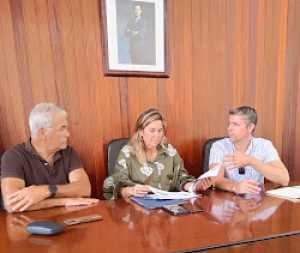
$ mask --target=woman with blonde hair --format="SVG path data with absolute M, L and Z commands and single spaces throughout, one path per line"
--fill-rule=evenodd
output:
M 149 109 L 141 114 L 138 118 L 135 127 L 135 131 L 128 144 L 122 148 L 115 163 L 112 175 L 105 179 L 103 187 L 104 197 L 107 199 L 116 199 L 122 197 L 127 198 L 133 196 L 143 196 L 150 192 L 149 186 L 155 187 L 167 191 L 183 191 L 197 192 L 204 191 L 212 185 L 212 180 L 208 178 L 197 180 L 192 176 L 188 174 L 184 167 L 183 161 L 174 147 L 166 142 L 166 123 L 160 112 L 156 109 Z

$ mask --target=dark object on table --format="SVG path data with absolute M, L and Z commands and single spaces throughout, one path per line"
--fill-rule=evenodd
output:
M 34 221 L 36 222 L 29 223 L 26 228 L 27 231 L 32 234 L 39 235 L 54 235 L 60 233 L 64 230 L 64 226 L 62 224 L 52 221 Z

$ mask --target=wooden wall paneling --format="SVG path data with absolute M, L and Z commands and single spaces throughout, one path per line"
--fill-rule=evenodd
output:
M 276 96 L 276 120 L 275 129 L 274 144 L 277 148 L 281 155 L 283 151 L 283 137 L 282 139 L 284 128 L 284 114 L 285 108 L 284 108 L 286 97 L 285 92 L 286 88 L 285 78 L 286 56 L 287 38 L 288 16 L 288 1 L 281 1 L 279 6 L 280 12 L 278 29 L 279 31 L 277 35 L 278 45 L 277 68 L 277 80 L 276 87 L 277 85 Z
M 249 1 L 236 1 L 235 10 L 235 19 L 234 42 L 234 53 L 233 57 L 234 75 L 232 90 L 233 94 L 233 106 L 239 106 L 245 103 L 245 89 L 248 85 L 247 73 L 247 66 L 248 56 L 247 51 L 249 48 L 249 13 L 247 10 L 249 9 L 248 5 Z
M 57 88 L 57 92 L 61 95 L 59 103 L 69 111 L 68 109 L 72 107 L 72 111 L 80 112 L 79 104 L 80 94 L 79 90 L 81 89 L 82 84 L 80 83 L 80 79 L 82 71 L 81 67 L 85 68 L 84 59 L 79 59 L 78 52 L 82 48 L 80 44 L 82 43 L 83 37 L 80 36 L 80 13 L 78 9 L 76 9 L 74 5 L 77 1 L 55 1 L 55 11 L 58 27 L 60 31 L 60 41 L 57 43 L 61 43 L 62 51 L 62 57 L 63 61 L 60 63 L 61 67 L 65 70 L 65 79 Z M 79 113 L 75 114 L 70 114 L 69 116 L 71 121 L 78 122 L 79 118 Z
M 300 19 L 300 5 L 298 0 L 290 0 L 288 8 L 288 21 L 287 36 L 286 59 L 285 77 L 286 77 L 285 107 L 283 141 L 283 159 L 289 170 L 289 171 L 293 178 L 300 179 L 299 167 L 299 157 L 298 153 L 299 147 L 299 118 L 298 114 L 299 102 L 299 91 L 300 85 L 299 81 L 300 51 L 299 44 L 300 46 L 300 36 L 298 26 Z
M 126 78 L 121 78 L 123 77 L 119 78 L 119 91 L 120 101 L 121 119 L 121 124 L 122 136 L 130 136 L 129 123 L 128 101 L 128 79 Z
M 93 113 L 88 113 L 92 105 L 96 102 L 93 96 L 93 89 L 90 78 L 91 74 L 89 70 L 88 61 L 88 57 L 86 48 L 88 43 L 94 43 L 94 41 L 89 41 L 90 30 L 84 28 L 85 17 L 87 17 L 89 13 L 85 11 L 84 4 L 79 1 L 69 1 L 69 6 L 65 6 L 70 10 L 71 21 L 68 17 L 61 16 L 64 21 L 64 25 L 67 25 L 70 30 L 68 40 L 64 41 L 64 45 L 65 51 L 70 47 L 69 57 L 65 59 L 65 65 L 69 67 L 69 71 L 67 71 L 67 76 L 70 80 L 61 88 L 63 89 L 68 88 L 67 92 L 70 94 L 68 103 L 66 106 L 70 112 L 71 120 L 73 120 L 71 127 L 76 126 L 81 126 L 81 139 L 82 137 L 81 143 L 88 147 L 90 143 L 87 143 L 89 131 L 92 126 L 89 122 L 93 121 Z M 73 40 L 73 49 L 70 45 L 70 40 Z
M 60 57 L 61 61 L 57 67 L 64 69 L 64 80 L 57 85 L 57 93 L 60 94 L 59 100 L 59 104 L 65 108 L 68 113 L 69 123 L 69 129 L 71 133 L 71 143 L 76 146 L 76 142 L 81 143 L 83 147 L 86 143 L 86 131 L 81 132 L 80 136 L 76 136 L 77 129 L 84 128 L 87 120 L 85 117 L 86 108 L 82 108 L 81 104 L 84 99 L 85 105 L 89 105 L 85 97 L 89 95 L 89 86 L 86 85 L 83 74 L 86 69 L 85 58 L 80 53 L 84 39 L 81 35 L 82 31 L 81 24 L 81 16 L 76 5 L 77 1 L 61 1 L 57 2 L 54 2 L 54 11 L 58 30 L 60 31 L 57 43 L 59 43 L 62 50 Z M 81 154 L 81 148 L 79 147 L 79 151 Z
M 173 78 L 172 83 L 168 82 L 166 89 L 169 95 L 168 97 L 169 101 L 167 105 L 168 117 L 168 136 L 170 141 L 177 149 L 181 156 L 185 156 L 185 166 L 193 174 L 197 173 L 193 167 L 193 137 L 192 94 L 192 88 L 193 84 L 192 75 L 193 68 L 192 61 L 192 26 L 191 22 L 192 10 L 192 6 L 191 1 L 177 1 L 177 4 L 171 7 L 170 11 L 172 12 L 170 20 L 172 27 L 170 31 L 172 35 L 172 40 L 171 49 L 173 53 L 172 72 Z M 176 138 L 176 144 L 174 141 Z
M 284 102 L 285 113 L 284 118 L 284 130 L 282 138 L 283 140 L 283 160 L 287 167 L 291 176 L 295 178 L 295 150 L 296 146 L 295 142 L 296 130 L 296 117 L 295 117 L 297 110 L 296 110 L 298 87 L 296 80 L 297 80 L 297 63 L 298 59 L 297 54 L 299 55 L 299 48 L 295 45 L 299 44 L 295 31 L 297 30 L 297 26 L 296 5 L 296 1 L 290 0 L 288 7 L 288 18 L 287 37 L 286 58 L 286 62 L 285 73 L 286 81 L 285 94 L 286 98 Z
M 63 92 L 59 92 L 59 87 L 63 87 L 67 80 L 66 73 L 64 55 L 63 42 L 63 37 L 61 23 L 59 16 L 59 6 L 57 1 L 53 0 L 47 1 L 48 17 L 48 23 L 51 49 L 51 53 L 53 58 L 54 78 L 55 86 L 54 88 L 57 96 L 57 100 L 60 105 L 64 106 L 62 99 L 66 94 Z
M 34 95 L 34 102 L 37 103 L 43 101 L 52 101 L 56 103 L 58 102 L 58 97 L 59 95 L 56 90 L 56 85 L 57 79 L 55 71 L 55 63 L 53 50 L 52 46 L 54 41 L 52 41 L 51 36 L 51 11 L 48 4 L 52 1 L 35 1 L 36 6 L 35 11 L 35 15 L 37 16 L 36 21 L 38 25 L 36 31 L 39 37 L 38 40 L 39 42 L 36 49 L 39 53 L 39 59 L 40 65 L 38 69 L 42 73 L 41 78 L 41 83 L 43 86 L 43 96 L 35 98 Z
M 273 140 L 280 153 L 282 152 L 282 144 L 280 136 L 282 135 L 282 120 L 283 110 L 282 101 L 284 90 L 282 74 L 282 69 L 284 65 L 284 56 L 286 35 L 287 7 L 287 1 L 259 1 L 257 2 L 256 49 L 256 60 L 257 64 L 255 73 L 256 77 L 256 83 L 255 87 L 257 91 L 256 97 L 254 95 L 256 107 L 258 111 L 259 120 L 257 130 L 258 135 L 264 136 Z M 269 126 L 274 126 L 271 132 Z M 266 101 L 267 95 L 269 99 Z
M 256 93 L 255 84 L 256 43 L 256 37 L 257 9 L 257 1 L 235 1 L 235 7 L 231 7 L 230 9 L 235 9 L 235 18 L 233 22 L 234 32 L 234 37 L 233 66 L 234 70 L 233 79 L 233 91 L 232 107 L 244 105 L 254 106 Z
M 48 15 L 48 9 L 45 1 L 35 1 L 32 0 L 24 2 L 21 6 L 24 22 L 23 31 L 24 35 L 22 39 L 24 44 L 24 49 L 27 56 L 28 76 L 30 81 L 31 89 L 29 92 L 32 99 L 26 106 L 26 110 L 28 114 L 33 105 L 39 102 L 46 101 L 50 101 L 57 102 L 57 95 L 54 86 L 55 85 L 54 78 L 54 70 L 51 46 L 49 38 Z M 23 3 L 20 0 L 19 3 Z
M 257 95 L 259 96 L 259 100 L 257 106 L 258 111 L 259 115 L 259 123 L 258 134 L 263 136 L 274 141 L 275 131 L 276 117 L 276 101 L 277 67 L 278 43 L 278 38 L 277 38 L 279 23 L 278 24 L 279 19 L 275 18 L 280 16 L 278 5 L 278 1 L 266 1 L 265 14 L 265 38 L 264 43 L 265 47 L 264 54 L 264 82 L 260 84 L 257 88 Z
M 295 118 L 296 116 L 295 143 L 294 149 L 293 151 L 290 147 L 288 151 L 289 152 L 293 152 L 294 154 L 294 168 L 289 168 L 294 172 L 294 176 L 297 180 L 298 179 L 300 178 L 300 157 L 299 153 L 300 147 L 300 105 L 299 101 L 300 95 L 300 57 L 298 53 L 298 71 L 297 69 L 298 79 L 296 80 L 297 90 L 297 94 L 296 111 Z M 300 5 L 298 5 L 297 12 L 300 13 Z M 297 39 L 299 43 L 300 41 L 300 37 L 298 34 L 298 38 Z M 298 17 L 298 21 L 299 23 L 299 19 Z
M 255 69 L 255 107 L 259 113 L 261 108 L 262 106 L 261 104 L 264 100 L 260 97 L 264 94 L 263 93 L 259 91 L 261 90 L 261 86 L 265 83 L 265 49 L 266 51 L 265 44 L 265 30 L 269 28 L 265 24 L 266 1 L 261 1 L 257 0 L 257 6 L 256 10 L 257 14 L 257 20 L 255 30 L 256 28 L 256 47 L 255 56 L 256 60 Z M 256 133 L 259 134 L 264 124 L 260 124 L 260 117 L 258 123 L 256 130 Z
M 212 112 L 216 99 L 214 98 L 208 99 L 209 97 L 208 93 L 210 84 L 209 65 L 208 66 L 209 56 L 209 45 L 208 40 L 209 26 L 207 21 L 209 17 L 209 1 L 198 1 L 196 0 L 192 2 L 192 23 L 198 25 L 194 25 L 193 34 L 193 50 L 194 56 L 192 60 L 195 71 L 193 71 L 193 109 L 192 107 L 194 118 L 194 139 L 195 137 L 194 146 L 194 162 L 197 167 L 200 168 L 202 162 L 200 156 L 202 150 L 201 147 L 204 141 L 202 138 L 207 133 L 210 126 L 209 121 L 210 116 L 207 112 L 208 110 Z
M 71 137 L 70 142 L 78 151 L 92 181 L 94 196 L 100 196 L 102 183 L 106 175 L 106 144 L 112 139 L 127 136 L 132 133 L 137 116 L 148 107 L 156 107 L 164 113 L 168 121 L 169 130 L 168 135 L 170 142 L 174 144 L 185 161 L 187 169 L 194 175 L 199 175 L 202 160 L 201 153 L 204 141 L 210 137 L 225 135 L 229 108 L 236 105 L 247 104 L 255 106 L 259 114 L 259 123 L 256 134 L 271 139 L 295 176 L 299 177 L 300 173 L 295 168 L 300 166 L 300 158 L 297 153 L 300 133 L 299 128 L 299 77 L 300 33 L 296 26 L 300 22 L 299 0 L 248 0 L 244 1 L 202 0 L 176 0 L 168 1 L 168 22 L 171 75 L 168 79 L 157 78 L 105 77 L 102 71 L 102 55 L 99 1 L 69 0 L 47 0 L 34 1 L 2 0 L 0 4 L 0 51 L 1 55 L 0 68 L 0 91 L 2 95 L 0 102 L 0 136 L 5 148 L 25 140 L 28 135 L 28 114 L 34 104 L 46 100 L 56 102 L 67 110 L 69 115 Z
M 225 56 L 224 77 L 224 84 L 226 88 L 224 91 L 226 92 L 225 95 L 227 102 L 227 108 L 224 108 L 223 115 L 224 124 L 223 127 L 224 128 L 222 133 L 220 133 L 221 136 L 226 134 L 225 128 L 227 127 L 228 123 L 228 111 L 233 105 L 233 90 L 232 92 L 233 86 L 235 73 L 234 60 L 234 54 L 236 45 L 235 44 L 235 36 L 234 36 L 236 28 L 236 21 L 235 23 L 236 15 L 236 1 L 227 1 L 225 7 L 225 36 L 224 40 L 225 52 L 224 58 Z
M 256 59 L 258 49 L 257 48 L 257 36 L 258 24 L 260 27 L 260 23 L 258 21 L 258 10 L 257 12 L 259 2 L 262 2 L 257 0 L 255 1 L 250 1 L 249 0 L 247 10 L 248 8 L 248 21 L 247 25 L 249 30 L 248 35 L 248 42 L 247 59 L 248 57 L 247 64 L 247 78 L 248 80 L 246 84 L 244 96 L 245 98 L 245 104 L 255 107 L 256 87 L 256 65 L 258 61 L 257 57 Z
M 0 32 L 2 36 L 0 36 L 1 53 L 0 68 L 1 77 L 0 84 L 1 95 L 0 114 L 1 124 L 0 129 L 3 145 L 7 148 L 11 146 L 18 141 L 25 139 L 26 131 L 23 124 L 28 121 L 24 115 L 23 99 L 22 98 L 23 94 L 19 84 L 21 76 L 18 70 L 17 61 L 17 53 L 16 46 L 18 43 L 14 33 L 14 27 L 12 21 L 12 16 L 10 2 L 7 0 L 5 1 L 0 1 Z
M 89 5 L 89 18 L 90 22 L 86 24 L 86 29 L 94 32 L 88 32 L 91 38 L 87 48 L 90 48 L 88 56 L 89 64 L 88 63 L 89 73 L 91 79 L 89 85 L 92 90 L 92 95 L 95 99 L 90 104 L 90 111 L 94 112 L 89 123 L 88 124 L 94 125 L 94 129 L 89 133 L 93 133 L 93 147 L 91 147 L 91 154 L 86 153 L 86 159 L 94 159 L 94 167 L 90 168 L 92 174 L 92 178 L 95 179 L 96 190 L 97 196 L 102 196 L 102 184 L 104 179 L 107 175 L 106 166 L 106 151 L 107 143 L 111 140 L 122 136 L 123 123 L 121 120 L 122 110 L 120 94 L 119 78 L 104 77 L 102 71 L 102 58 L 101 37 L 99 13 L 99 2 L 95 1 L 93 4 Z M 89 134 L 88 137 L 90 143 L 91 134 Z
M 97 127 L 102 129 L 103 134 L 102 138 L 103 144 L 106 144 L 113 139 L 122 137 L 122 127 L 121 129 L 122 118 L 121 114 L 123 113 L 122 108 L 120 107 L 119 86 L 118 80 L 111 81 L 110 78 L 108 81 L 105 77 L 98 85 L 97 90 L 98 91 L 97 95 L 97 99 L 99 106 L 97 109 L 97 115 L 101 118 L 101 122 L 97 122 L 99 123 Z M 105 95 L 110 93 L 110 96 Z M 102 100 L 101 105 L 99 102 Z
M 7 91 L 8 83 L 8 73 L 7 64 L 8 66 L 7 59 L 9 57 L 6 57 L 4 48 L 6 43 L 4 39 L 9 37 L 9 31 L 7 31 L 9 27 L 9 22 L 8 24 L 9 19 L 8 17 L 10 13 L 9 11 L 9 7 L 8 2 L 1 1 L 3 2 L 0 2 L 0 33 L 7 36 L 1 36 L 0 39 L 0 53 L 2 57 L 0 61 L 0 76 L 1 74 L 0 83 L 0 92 L 1 96 L 0 113 L 0 128 L 1 140 L 4 136 L 6 132 L 6 140 L 9 136 L 7 125 L 7 108 L 5 105 L 9 103 L 7 102 L 9 101 L 8 96 L 4 96 L 4 95 Z
M 101 41 L 100 33 L 93 34 L 91 31 L 98 30 L 100 26 L 99 22 L 92 22 L 92 20 L 99 20 L 97 10 L 99 10 L 98 6 L 95 4 L 88 8 L 86 7 L 85 3 L 81 1 L 80 9 L 87 12 L 82 13 L 83 21 L 83 25 L 81 35 L 84 39 L 84 43 L 78 51 L 85 54 L 79 57 L 78 60 L 82 59 L 87 60 L 78 68 L 86 72 L 85 76 L 82 80 L 79 96 L 83 98 L 80 106 L 88 105 L 86 108 L 80 108 L 80 111 L 84 112 L 86 118 L 81 117 L 80 120 L 82 127 L 77 132 L 78 136 L 83 130 L 87 136 L 77 144 L 84 144 L 83 158 L 91 163 L 88 164 L 89 172 L 93 179 L 96 174 L 95 188 L 98 195 L 101 191 L 101 187 L 103 180 L 106 176 L 106 144 L 112 139 L 121 137 L 120 118 L 121 112 L 120 103 L 119 80 L 115 78 L 101 76 L 102 67 L 100 62 L 101 56 Z M 90 63 L 94 66 L 90 68 L 89 59 L 94 59 L 95 50 L 98 54 L 98 60 Z M 93 19 L 88 22 L 87 18 L 92 15 Z M 95 139 L 91 143 L 91 132 Z M 84 95 L 87 90 L 88 94 Z M 87 50 L 91 47 L 92 50 Z M 87 102 L 86 98 L 90 99 Z M 95 158 L 92 161 L 91 157 Z
M 193 65 L 195 69 L 193 73 L 193 105 L 195 145 L 194 148 L 195 152 L 194 161 L 200 168 L 202 163 L 202 146 L 205 140 L 212 137 L 225 135 L 228 109 L 231 107 L 233 70 L 232 63 L 232 55 L 234 50 L 232 21 L 235 16 L 231 8 L 227 9 L 228 5 L 232 6 L 232 2 L 216 1 L 193 1 L 193 23 L 194 27 L 193 32 Z M 229 9 L 232 12 L 228 13 Z
M 100 194 L 103 180 L 107 176 L 106 163 L 106 157 L 107 145 L 110 140 L 124 136 L 122 135 L 121 118 L 122 110 L 120 107 L 118 79 L 105 77 L 96 82 L 96 87 L 93 86 L 95 94 L 94 93 L 95 104 L 91 103 L 89 112 L 93 114 L 91 120 L 86 123 L 94 126 L 89 130 L 87 142 L 92 142 L 93 146 L 90 154 L 86 152 L 85 155 L 85 159 L 94 159 L 95 162 L 94 167 L 91 167 L 91 174 L 96 176 L 96 181 L 97 193 Z
M 0 153 L 4 152 L 3 144 L 1 138 L 0 141 Z M 1 159 L 0 162 L 1 164 Z M 1 188 L 1 187 L 0 186 L 0 188 Z
M 129 113 L 128 115 L 129 125 L 129 130 L 130 136 L 134 131 L 135 127 L 135 123 L 139 115 L 144 111 L 150 108 L 157 108 L 157 80 L 154 78 L 139 78 L 133 77 L 128 79 L 128 107 L 127 109 Z
M 102 60 L 101 33 L 99 29 L 101 24 L 99 22 L 93 30 L 97 31 L 99 40 L 95 43 L 97 46 L 97 59 L 100 60 L 100 64 L 94 64 L 97 70 L 93 72 L 95 77 L 97 80 L 95 89 L 97 90 L 96 104 L 98 105 L 97 110 L 97 115 L 94 116 L 102 119 L 100 124 L 98 124 L 99 132 L 99 141 L 97 140 L 98 145 L 101 145 L 98 153 L 98 147 L 95 151 L 94 156 L 97 160 L 96 168 L 97 180 L 97 187 L 100 187 L 100 191 L 102 195 L 102 186 L 103 180 L 107 175 L 106 164 L 106 151 L 107 143 L 113 139 L 123 137 L 128 137 L 128 119 L 125 105 L 128 105 L 128 97 L 127 78 L 123 78 L 104 77 L 103 73 Z M 98 18 L 100 13 L 94 12 L 94 20 L 98 15 Z M 100 22 L 100 18 L 96 19 Z M 104 103 L 100 101 L 106 101 Z M 89 57 L 93 58 L 92 55 Z M 102 137 L 100 134 L 101 131 Z
M 167 120 L 168 126 L 168 130 L 167 135 L 169 143 L 176 144 L 173 142 L 174 138 L 172 130 L 172 127 L 175 127 L 174 123 L 175 121 L 174 116 L 175 108 L 171 106 L 175 106 L 175 85 L 174 85 L 176 78 L 176 66 L 175 61 L 179 48 L 175 48 L 176 39 L 179 39 L 176 36 L 177 33 L 180 33 L 181 27 L 176 25 L 175 19 L 180 19 L 181 15 L 176 17 L 175 14 L 175 5 L 169 2 L 168 7 L 168 15 L 169 13 L 168 21 L 168 25 L 169 33 L 168 31 L 169 39 L 169 46 L 170 56 L 169 63 L 171 66 L 171 73 L 170 78 L 166 79 L 161 85 L 164 85 L 164 90 L 163 90 L 161 86 L 160 90 L 164 91 L 165 91 L 165 96 L 160 95 L 159 98 L 164 100 L 165 112 L 166 110 L 165 116 Z M 182 7 L 190 1 L 180 1 L 176 0 L 176 4 L 180 3 Z M 182 38 L 180 36 L 180 41 Z M 183 34 L 180 35 L 183 36 Z
M 77 76 L 77 83 L 71 81 L 69 90 L 73 95 L 73 99 L 70 101 L 69 110 L 74 120 L 70 122 L 73 134 L 72 143 L 79 152 L 90 177 L 93 188 L 93 193 L 99 195 L 100 189 L 100 183 L 97 176 L 105 177 L 105 171 L 102 165 L 100 170 L 99 158 L 103 158 L 103 138 L 105 129 L 102 125 L 104 120 L 102 116 L 102 112 L 98 112 L 100 107 L 103 111 L 106 101 L 103 96 L 98 102 L 97 97 L 100 90 L 99 84 L 97 82 L 99 71 L 97 64 L 99 65 L 99 60 L 95 62 L 94 56 L 97 51 L 96 45 L 100 44 L 100 37 L 96 33 L 91 32 L 99 28 L 92 20 L 98 20 L 96 15 L 97 5 L 87 5 L 80 1 L 70 1 L 71 14 L 72 20 L 67 20 L 67 22 L 72 28 L 72 34 L 74 41 L 74 49 L 75 54 L 71 60 L 74 61 L 74 65 Z M 74 70 L 71 70 L 70 75 L 74 74 Z M 64 46 L 68 47 L 68 43 Z M 101 163 L 105 163 L 102 159 Z M 94 141 L 91 141 L 92 137 Z M 100 59 L 100 54 L 98 54 Z
M 293 6 L 292 4 L 291 9 L 291 11 L 294 6 L 295 7 L 294 14 L 295 23 L 292 23 L 293 27 L 292 26 L 291 32 L 293 32 L 293 36 L 291 39 L 295 38 L 294 39 L 294 43 L 295 48 L 293 56 L 297 59 L 294 61 L 295 65 L 293 68 L 296 72 L 295 85 L 298 88 L 295 88 L 294 92 L 297 93 L 297 98 L 295 102 L 295 104 L 297 108 L 297 110 L 294 116 L 296 118 L 295 133 L 296 134 L 294 142 L 295 144 L 294 149 L 290 148 L 287 152 L 295 153 L 294 154 L 294 168 L 292 167 L 296 179 L 300 179 L 300 157 L 299 153 L 300 147 L 300 118 L 299 114 L 300 110 L 300 101 L 299 103 L 300 95 L 300 47 L 299 49 L 300 41 L 300 37 L 298 25 L 300 21 L 300 5 L 299 1 L 295 1 Z M 290 119 L 292 116 L 291 114 Z M 286 123 L 289 124 L 291 123 Z
M 231 40 L 230 36 L 235 35 L 230 33 L 226 34 L 228 31 L 228 26 L 231 21 L 226 12 L 226 5 L 231 5 L 236 12 L 236 10 L 230 2 L 216 0 L 208 2 L 209 6 L 208 27 L 208 37 L 203 39 L 207 40 L 209 54 L 207 63 L 209 68 L 208 71 L 208 81 L 205 87 L 202 91 L 204 97 L 207 102 L 207 108 L 204 104 L 205 111 L 202 113 L 207 115 L 207 122 L 206 126 L 209 126 L 203 132 L 203 136 L 207 136 L 211 137 L 224 135 L 226 131 L 228 110 L 231 106 L 234 96 L 232 92 L 233 86 L 233 79 L 230 80 L 236 73 L 228 74 L 226 66 L 230 60 L 226 57 L 233 57 L 234 51 L 236 45 L 234 42 L 231 49 L 230 48 L 227 55 L 227 50 L 228 40 Z M 235 17 L 236 13 L 232 15 Z M 232 69 L 234 72 L 234 65 Z
M 32 107 L 33 102 L 32 93 L 32 84 L 30 76 L 30 65 L 29 67 L 30 61 L 29 56 L 27 51 L 26 34 L 26 21 L 24 17 L 23 5 L 21 1 L 11 0 L 10 5 L 12 18 L 13 30 L 15 42 L 15 46 L 17 61 L 16 61 L 20 78 L 19 83 L 20 89 L 22 94 L 21 97 L 24 109 L 25 115 L 28 115 L 28 108 Z M 24 121 L 23 126 L 27 124 Z

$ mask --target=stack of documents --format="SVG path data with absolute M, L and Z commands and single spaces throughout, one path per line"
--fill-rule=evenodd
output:
M 221 164 L 219 164 L 217 165 L 211 169 L 210 169 L 205 173 L 198 177 L 198 179 L 201 179 L 209 177 L 216 177 L 218 174 L 221 167 Z
M 160 208 L 165 205 L 172 205 L 184 203 L 187 199 L 189 199 L 197 197 L 198 196 L 194 193 L 186 192 L 170 192 L 164 191 L 153 187 L 149 187 L 153 193 L 154 194 L 147 194 L 146 196 L 142 197 L 133 197 L 130 199 L 134 202 L 147 209 L 153 209 Z
M 157 199 L 181 199 L 181 200 L 193 198 L 198 196 L 194 193 L 186 192 L 171 192 L 165 191 L 152 187 L 150 187 L 150 188 L 153 193 L 154 194 L 150 194 L 146 195 L 148 197 L 146 198 Z
M 177 199 L 153 199 L 146 197 L 132 197 L 131 200 L 137 204 L 148 210 L 160 208 L 164 206 L 165 205 L 172 205 L 181 204 L 185 202 L 187 200 Z
M 134 202 L 147 209 L 153 209 L 162 207 L 163 205 L 178 204 L 185 202 L 187 199 L 191 199 L 197 197 L 199 197 L 195 193 L 180 191 L 182 192 L 169 192 L 165 191 L 152 187 L 150 187 L 152 194 L 147 194 L 146 196 L 142 197 L 133 197 L 130 199 Z M 218 165 L 213 168 L 199 177 L 198 179 L 202 179 L 208 177 L 214 177 L 218 175 L 221 165 Z
M 266 194 L 272 196 L 280 198 L 282 198 L 290 200 L 299 200 L 300 202 L 300 186 L 292 186 L 288 187 L 283 187 L 276 189 L 267 191 Z
M 200 179 L 208 177 L 214 177 L 218 176 L 221 166 L 221 164 L 219 164 L 217 165 L 203 174 L 199 177 L 197 178 Z

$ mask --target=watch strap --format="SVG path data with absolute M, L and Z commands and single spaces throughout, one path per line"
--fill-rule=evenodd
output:
M 48 185 L 48 190 L 50 194 L 49 197 L 50 198 L 56 197 L 55 196 L 57 192 L 57 190 L 58 190 L 56 185 Z

